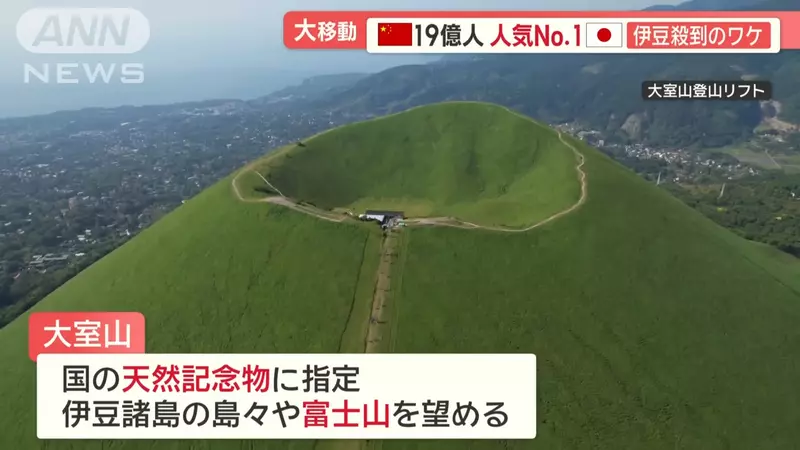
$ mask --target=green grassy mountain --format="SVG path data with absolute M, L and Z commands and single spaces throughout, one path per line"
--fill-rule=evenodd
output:
M 421 108 L 398 115 L 346 126 L 312 139 L 304 145 L 273 160 L 261 173 L 285 195 L 326 209 L 345 208 L 353 210 L 376 209 L 399 209 L 414 217 L 450 216 L 492 225 L 523 226 L 543 219 L 574 203 L 580 194 L 580 187 L 575 175 L 575 155 L 563 151 L 564 145 L 554 133 L 543 131 L 543 127 L 495 105 L 452 103 L 433 108 Z
M 800 368 L 793 360 L 800 348 L 800 263 L 776 250 L 742 240 L 583 143 L 488 104 L 436 104 L 388 118 L 332 130 L 254 162 L 200 194 L 41 301 L 33 310 L 138 310 L 147 317 L 148 352 L 530 352 L 538 355 L 538 437 L 532 441 L 388 441 L 370 446 L 385 449 L 676 449 L 791 449 L 800 439 L 800 399 L 793 395 Z M 0 330 L 0 394 L 10 414 L 0 415 L 0 448 L 97 449 L 250 449 L 360 449 L 359 442 L 206 441 L 40 442 L 35 439 L 35 367 L 26 355 L 26 315 Z M 503 182 L 517 209 L 526 195 L 551 200 L 530 205 L 556 212 L 534 229 L 515 233 L 450 222 L 420 221 L 385 238 L 372 226 L 323 209 L 353 206 L 384 208 L 384 202 L 424 203 L 434 213 L 478 213 L 488 222 L 501 212 Z M 368 318 L 378 303 L 384 324 L 373 325 Z M 583 181 L 585 189 L 579 199 L 564 195 Z M 474 133 L 475 147 L 469 149 L 460 133 Z M 481 202 L 495 202 L 497 210 L 480 209 Z M 296 201 L 318 202 L 316 208 Z
M 717 147 L 750 138 L 758 126 L 774 115 L 774 109 L 764 109 L 756 102 L 654 102 L 641 100 L 641 81 L 657 79 L 693 80 L 737 80 L 742 78 L 771 80 L 774 85 L 774 97 L 779 103 L 778 118 L 792 124 L 800 124 L 800 51 L 786 51 L 778 54 L 758 55 L 682 55 L 678 54 L 656 55 L 489 55 L 467 59 L 458 57 L 439 64 L 411 65 L 392 68 L 359 80 L 348 89 L 343 89 L 317 101 L 316 107 L 359 113 L 370 112 L 389 113 L 420 105 L 449 100 L 477 100 L 502 104 L 549 123 L 579 121 L 612 136 L 660 145 Z M 675 8 L 686 10 L 716 9 L 771 10 L 798 10 L 796 0 L 780 0 L 724 2 L 714 0 L 687 2 Z

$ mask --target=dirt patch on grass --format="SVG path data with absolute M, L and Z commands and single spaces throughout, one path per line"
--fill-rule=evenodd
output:
M 381 251 L 380 260 L 377 273 L 370 318 L 366 339 L 365 353 L 377 353 L 384 334 L 384 328 L 388 326 L 386 322 L 388 304 L 391 296 L 391 273 L 392 267 L 397 258 L 397 239 L 393 232 L 387 232 L 382 244 Z

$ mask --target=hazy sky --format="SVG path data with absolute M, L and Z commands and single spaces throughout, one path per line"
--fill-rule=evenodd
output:
M 480 10 L 489 5 L 496 10 L 589 10 L 608 9 L 623 10 L 640 9 L 655 3 L 676 5 L 679 1 L 629 0 L 600 1 L 596 0 L 493 0 L 267 0 L 1 0 L 0 5 L 0 94 L 0 115 L 20 115 L 54 109 L 73 109 L 88 106 L 113 106 L 125 103 L 142 104 L 225 97 L 253 97 L 264 94 L 296 79 L 312 74 L 354 71 L 376 71 L 395 65 L 420 62 L 420 57 L 371 55 L 360 51 L 312 52 L 286 50 L 282 42 L 282 17 L 289 10 L 370 10 L 380 4 L 380 9 Z M 128 7 L 138 9 L 150 20 L 151 38 L 146 48 L 135 56 L 136 62 L 145 62 L 147 86 L 42 86 L 23 83 L 23 64 L 40 61 L 19 46 L 15 33 L 17 19 L 30 7 Z M 127 62 L 117 56 L 98 55 L 94 62 Z

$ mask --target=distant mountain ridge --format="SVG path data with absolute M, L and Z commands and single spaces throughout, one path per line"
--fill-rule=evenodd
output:
M 255 105 L 273 103 L 281 101 L 316 98 L 326 94 L 332 93 L 338 89 L 347 87 L 369 75 L 366 73 L 341 73 L 339 74 L 333 74 L 316 76 L 304 79 L 300 84 L 288 86 L 265 96 L 256 99 L 250 102 Z
M 776 99 L 780 105 L 780 119 L 792 123 L 800 123 L 800 51 L 786 51 L 779 54 L 735 55 L 575 55 L 559 54 L 521 55 L 454 55 L 435 64 L 400 66 L 361 79 L 348 88 L 318 100 L 317 106 L 352 113 L 388 113 L 423 104 L 447 100 L 479 100 L 499 103 L 519 110 L 535 118 L 550 122 L 578 121 L 616 137 L 664 145 L 717 147 L 748 138 L 773 110 L 762 111 L 762 106 L 753 102 L 644 102 L 640 96 L 641 82 L 648 79 L 707 79 L 736 80 L 745 76 L 774 81 Z M 746 10 L 799 10 L 800 3 L 795 0 L 769 0 L 760 2 L 751 0 L 694 0 L 670 8 L 674 10 L 710 10 L 736 7 Z M 655 5 L 651 10 L 671 9 Z
M 646 11 L 665 11 L 669 10 L 678 11 L 718 11 L 738 9 L 745 9 L 750 6 L 757 4 L 759 0 L 691 0 L 675 5 L 654 5 L 643 9 Z

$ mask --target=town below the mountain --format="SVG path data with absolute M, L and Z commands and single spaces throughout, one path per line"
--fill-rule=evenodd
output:
M 161 106 L 93 109 L 0 121 L 0 321 L 2 327 L 74 275 L 209 186 L 264 152 L 299 140 L 328 128 L 380 115 L 386 111 L 361 109 L 356 113 L 337 108 L 310 107 L 308 102 L 282 96 L 247 102 L 230 100 Z M 800 257 L 800 141 L 795 133 L 762 133 L 730 147 L 711 149 L 618 140 L 604 131 L 575 121 L 550 125 L 581 138 L 717 221 L 750 239 L 767 243 Z

